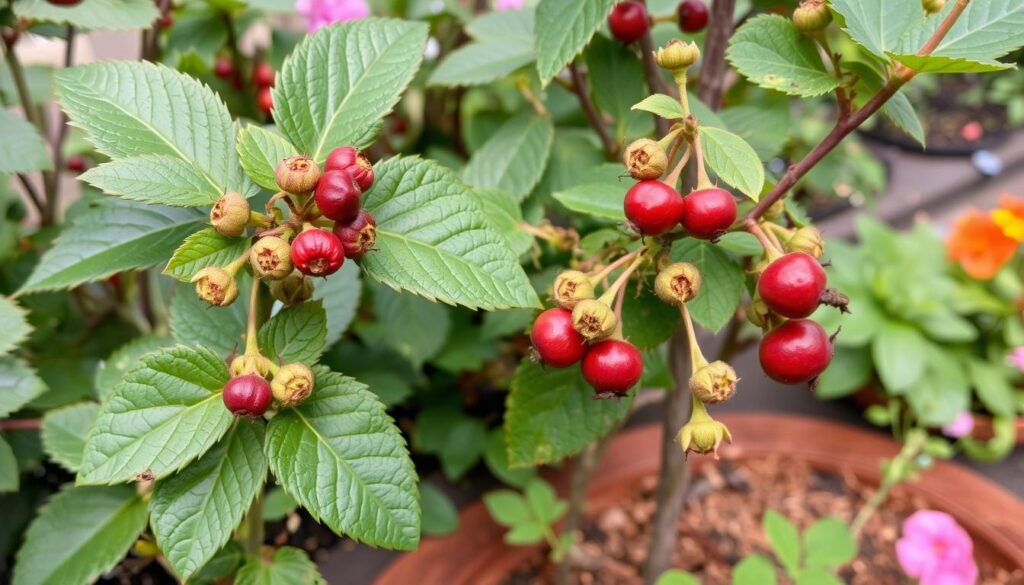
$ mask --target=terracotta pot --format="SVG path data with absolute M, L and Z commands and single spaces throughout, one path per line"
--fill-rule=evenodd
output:
M 852 395 L 852 401 L 863 409 L 875 405 L 885 405 L 887 401 L 883 392 L 873 385 L 863 388 Z M 978 440 L 986 441 L 994 438 L 993 418 L 987 415 L 973 414 L 974 426 L 971 437 Z M 1024 445 L 1024 417 L 1017 417 L 1014 422 L 1016 431 L 1016 445 Z
M 722 415 L 737 442 L 721 451 L 722 459 L 739 460 L 782 454 L 805 461 L 818 471 L 851 473 L 864 481 L 877 483 L 880 478 L 879 459 L 895 456 L 900 446 L 885 436 L 846 425 L 795 416 L 760 414 Z M 423 540 L 418 551 L 401 556 L 378 577 L 375 585 L 407 585 L 411 583 L 455 585 L 495 585 L 527 561 L 538 548 L 506 546 L 502 540 L 505 530 L 491 520 L 482 502 L 477 502 L 460 513 L 460 531 L 447 537 Z M 939 462 L 910 488 L 929 502 L 930 507 L 950 513 L 973 535 L 976 555 L 1006 567 L 1024 566 L 1024 504 L 1005 490 L 963 468 L 947 462 Z M 648 425 L 623 432 L 609 444 L 588 491 L 588 512 L 593 513 L 628 498 L 641 478 L 657 473 L 659 465 L 660 426 Z M 551 478 L 563 496 L 570 470 L 564 468 Z M 693 468 L 715 463 L 708 457 L 690 457 Z

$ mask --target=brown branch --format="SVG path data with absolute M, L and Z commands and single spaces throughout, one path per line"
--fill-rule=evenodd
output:
M 148 31 L 143 30 L 142 53 L 142 60 L 154 61 L 157 59 L 159 48 L 159 38 L 162 28 L 164 20 L 171 8 L 172 4 L 170 0 L 158 0 L 157 5 L 159 14 L 156 20 Z
M 69 119 L 65 111 L 60 111 L 58 133 L 53 143 L 53 161 L 55 173 L 54 183 L 51 191 L 47 193 L 47 207 L 50 211 L 52 221 L 56 219 L 58 213 L 60 190 L 60 174 L 63 167 L 63 148 L 66 141 L 69 129 Z M 72 25 L 68 25 L 66 31 L 67 36 L 64 57 L 64 68 L 68 68 L 74 65 L 74 56 L 75 30 Z
M 23 173 L 16 173 L 17 176 L 31 202 L 41 217 L 45 214 L 45 205 L 43 201 L 40 197 L 35 187 Z
M 577 97 L 583 111 L 591 125 L 600 137 L 606 156 L 610 161 L 618 157 L 618 146 L 613 138 L 609 134 L 589 95 L 587 82 L 576 63 L 570 63 L 569 68 L 573 83 L 572 90 Z
M 35 419 L 16 419 L 0 420 L 0 432 L 23 430 L 37 430 L 41 428 L 42 420 L 37 418 Z
M 585 509 L 587 487 L 600 459 L 606 439 L 597 442 L 589 444 L 575 460 L 570 482 L 569 495 L 569 507 L 560 533 L 567 535 L 573 535 L 580 529 Z M 559 563 L 555 581 L 555 585 L 569 585 L 571 581 L 571 573 L 573 565 L 573 554 L 566 554 Z M 611 437 L 615 432 L 611 432 L 606 437 Z
M 699 99 L 715 111 L 720 107 L 722 98 L 725 92 L 726 70 L 725 50 L 733 31 L 733 15 L 735 8 L 735 0 L 715 0 L 711 8 L 710 21 L 714 25 L 708 28 L 703 54 L 704 58 L 701 66 L 700 81 L 698 92 Z

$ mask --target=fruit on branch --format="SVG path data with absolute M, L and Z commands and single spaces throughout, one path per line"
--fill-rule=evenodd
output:
M 691 236 L 701 239 L 711 240 L 721 236 L 730 228 L 737 218 L 737 205 L 733 196 L 726 190 L 715 187 L 711 187 L 703 189 L 695 190 L 683 198 L 684 208 L 682 219 L 682 225 Z
M 272 395 L 270 384 L 262 377 L 254 374 L 232 377 L 224 387 L 222 397 L 225 405 L 231 413 L 236 416 L 245 416 L 253 418 L 263 415 L 271 405 Z
M 238 237 L 245 233 L 251 214 L 251 208 L 246 198 L 237 192 L 229 192 L 219 198 L 211 209 L 209 217 L 212 227 L 220 234 L 227 237 Z
M 944 7 L 946 3 L 946 0 L 922 0 L 922 6 L 927 14 L 934 14 L 940 12 Z
M 337 271 L 342 265 L 345 258 L 341 242 L 332 232 L 316 228 L 301 232 L 291 243 L 291 257 L 292 263 L 296 269 L 305 274 L 313 276 L 327 276 Z
M 583 359 L 582 370 L 584 377 L 593 388 L 598 398 L 616 397 L 623 396 L 640 381 L 643 371 L 643 360 L 640 351 L 629 342 L 618 339 L 608 339 L 590 347 Z
M 797 29 L 803 32 L 816 32 L 824 29 L 832 22 L 832 15 L 825 0 L 803 0 L 799 6 L 795 9 L 792 18 L 793 23 Z
M 277 166 L 275 170 L 275 181 L 278 187 L 283 191 L 294 194 L 307 194 L 313 191 L 321 175 L 320 167 L 309 157 L 301 155 L 284 158 Z
M 578 302 L 572 311 L 572 323 L 576 331 L 588 342 L 594 342 L 607 338 L 613 334 L 618 324 L 618 319 L 611 307 L 602 300 L 585 300 Z
M 559 273 L 554 282 L 552 292 L 553 300 L 561 307 L 568 310 L 574 309 L 577 304 L 582 301 L 595 299 L 595 290 L 593 281 L 587 274 L 576 270 L 566 270 Z
M 623 160 L 631 177 L 638 180 L 655 179 L 660 178 L 667 168 L 668 162 L 667 154 L 657 141 L 651 139 L 643 138 L 635 141 L 628 146 L 624 153 Z
M 83 0 L 47 0 L 47 2 L 53 5 L 64 6 L 73 6 L 78 4 Z
M 265 378 L 268 377 L 277 369 L 274 363 L 268 358 L 262 355 L 256 354 L 254 355 L 244 354 L 234 358 L 229 367 L 232 376 L 238 376 L 254 374 Z
M 266 88 L 273 87 L 275 83 L 275 71 L 265 62 L 260 62 L 254 66 L 252 77 L 252 81 L 255 86 L 261 88 Z
M 173 26 L 174 20 L 174 14 L 169 11 L 163 15 L 160 20 L 160 27 L 162 30 L 166 30 Z
M 85 157 L 78 155 L 74 155 L 69 157 L 66 163 L 66 169 L 72 172 L 79 173 L 85 170 L 86 166 L 86 162 Z
M 765 335 L 759 347 L 759 356 L 762 369 L 771 379 L 784 384 L 793 384 L 811 382 L 827 369 L 833 355 L 832 342 L 822 327 L 816 322 L 806 319 L 788 320 Z
M 535 321 L 531 329 L 530 338 L 537 355 L 542 363 L 553 368 L 565 368 L 579 361 L 583 357 L 586 350 L 584 338 L 574 329 L 571 312 L 563 308 L 552 308 L 542 312 Z
M 819 261 L 809 254 L 801 252 L 793 252 L 782 256 L 769 263 L 758 278 L 757 291 L 768 308 L 782 316 L 793 319 L 798 319 L 806 317 L 813 313 L 819 305 L 827 284 L 827 276 Z
M 252 247 L 250 254 L 250 262 L 257 276 L 270 280 L 277 280 L 282 279 L 289 275 L 293 269 L 289 244 L 282 238 L 275 236 L 267 236 L 259 239 Z
M 705 404 L 716 404 L 727 400 L 735 393 L 736 385 L 739 380 L 734 369 L 727 363 L 723 361 L 714 361 L 699 368 L 691 377 L 689 381 L 689 387 L 694 396 Z
M 696 63 L 700 55 L 700 51 L 696 43 L 692 42 L 686 43 L 677 39 L 673 39 L 664 47 L 657 49 L 655 53 L 655 60 L 659 67 L 673 72 L 684 71 L 689 67 Z
M 195 284 L 197 296 L 213 306 L 226 306 L 232 304 L 238 296 L 239 290 L 234 275 L 222 268 L 214 266 L 209 266 L 196 273 L 190 281 Z
M 812 226 L 804 226 L 796 230 L 793 235 L 783 244 L 788 252 L 803 252 L 817 259 L 823 258 L 824 252 L 824 241 L 821 232 L 816 228 Z
M 222 55 L 216 58 L 213 69 L 214 75 L 221 79 L 231 79 L 235 74 L 235 69 L 233 60 L 228 56 Z
M 283 279 L 270 283 L 270 290 L 272 297 L 286 305 L 295 305 L 306 301 L 313 297 L 314 285 L 313 281 L 298 271 L 294 271 Z
M 270 115 L 273 109 L 273 98 L 271 89 L 267 87 L 261 87 L 257 93 L 257 105 L 262 112 L 267 115 Z
M 684 0 L 677 5 L 678 24 L 681 31 L 689 33 L 696 33 L 702 31 L 707 25 L 709 17 L 709 10 L 702 0 Z
M 656 236 L 667 232 L 684 219 L 684 200 L 674 188 L 659 180 L 650 179 L 638 182 L 627 192 L 624 202 L 624 212 L 630 226 L 643 236 Z
M 660 271 L 655 280 L 655 293 L 663 302 L 673 305 L 680 305 L 688 302 L 699 294 L 702 281 L 701 274 L 694 264 L 683 262 L 678 262 L 670 265 Z
M 325 217 L 343 224 L 348 224 L 355 221 L 361 208 L 361 190 L 351 174 L 343 170 L 332 170 L 328 168 L 320 178 L 315 190 L 315 197 L 318 208 Z
M 636 0 L 628 0 L 615 5 L 608 18 L 608 24 L 613 37 L 621 43 L 628 44 L 637 41 L 647 33 L 650 27 L 650 18 L 646 8 L 643 3 Z
M 369 251 L 373 249 L 376 242 L 376 222 L 374 216 L 367 210 L 361 209 L 354 221 L 348 224 L 334 223 L 333 232 L 343 246 L 344 257 L 355 260 L 362 258 Z
M 314 386 L 314 377 L 312 371 L 304 364 L 296 362 L 281 366 L 275 374 L 271 382 L 271 390 L 274 399 L 279 406 L 284 408 L 296 406 L 307 399 L 312 393 Z
M 333 149 L 324 163 L 325 171 L 346 171 L 352 177 L 363 192 L 367 191 L 372 187 L 375 177 L 372 164 L 367 157 L 358 150 L 350 146 L 346 146 Z

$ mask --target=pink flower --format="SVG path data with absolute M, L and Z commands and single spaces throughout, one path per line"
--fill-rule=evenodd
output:
M 524 4 L 524 0 L 494 0 L 494 9 L 497 11 L 511 10 L 523 8 Z
M 1024 346 L 1013 348 L 1008 357 L 1008 361 L 1011 365 L 1019 370 L 1019 371 L 1024 372 Z
M 950 422 L 943 426 L 941 430 L 944 435 L 951 438 L 961 438 L 971 434 L 974 428 L 974 419 L 969 411 L 962 411 Z
M 930 510 L 920 510 L 906 519 L 903 525 L 903 537 L 896 542 L 897 557 L 902 568 L 908 576 L 919 579 L 919 585 L 975 585 L 978 575 L 978 569 L 973 557 L 973 544 L 967 532 L 948 514 Z
M 323 27 L 336 22 L 361 19 L 369 16 L 370 10 L 366 0 L 296 0 L 296 11 L 307 19 L 309 33 L 311 34 Z

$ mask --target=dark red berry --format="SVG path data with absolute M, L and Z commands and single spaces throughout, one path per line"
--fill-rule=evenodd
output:
M 808 317 L 819 305 L 821 296 L 827 286 L 827 275 L 818 261 L 811 255 L 801 252 L 794 252 L 782 256 L 771 262 L 759 276 L 757 285 L 759 294 L 768 308 L 782 316 L 793 319 Z
M 375 178 L 372 164 L 367 157 L 358 150 L 350 146 L 335 148 L 328 156 L 324 164 L 325 171 L 340 170 L 348 172 L 364 192 L 371 188 Z
M 806 319 L 788 320 L 764 336 L 759 347 L 760 362 L 763 370 L 771 379 L 784 384 L 793 384 L 810 382 L 826 370 L 833 356 L 832 344 L 826 332 L 818 323 Z
M 683 199 L 675 189 L 659 180 L 651 179 L 638 182 L 627 192 L 624 202 L 624 212 L 631 225 L 642 235 L 655 236 L 662 234 L 670 230 L 683 219 L 684 209 Z
M 705 3 L 701 0 L 684 0 L 677 6 L 677 11 L 679 28 L 684 32 L 691 33 L 696 33 L 701 31 L 706 27 L 709 16 L 709 10 Z
M 160 21 L 160 28 L 164 30 L 169 29 L 173 25 L 174 21 L 174 16 L 172 12 L 168 12 L 164 14 Z
M 263 88 L 273 87 L 275 83 L 275 71 L 265 62 L 260 62 L 254 66 L 252 77 L 252 81 L 255 86 Z
M 621 396 L 638 383 L 643 373 L 643 359 L 638 349 L 627 341 L 610 339 L 591 346 L 582 361 L 582 374 L 598 395 L 612 395 Z
M 67 6 L 71 6 L 79 4 L 83 0 L 46 0 L 51 4 L 56 5 Z
M 694 191 L 683 198 L 684 206 L 682 225 L 691 236 L 701 239 L 711 240 L 724 234 L 737 219 L 737 205 L 735 200 L 729 192 L 719 188 L 713 187 Z
M 86 166 L 86 161 L 84 157 L 79 155 L 74 155 L 69 157 L 66 163 L 66 168 L 72 172 L 79 173 L 85 170 Z
M 623 44 L 629 44 L 641 38 L 650 29 L 650 19 L 646 8 L 643 3 L 636 0 L 628 0 L 618 3 L 612 10 L 608 19 L 609 28 L 614 38 Z
M 228 410 L 236 416 L 258 417 L 263 415 L 271 405 L 272 399 L 272 393 L 270 385 L 264 377 L 254 374 L 233 377 L 223 388 L 223 401 Z
M 563 308 L 552 308 L 541 313 L 533 324 L 530 335 L 533 346 L 544 364 L 554 368 L 565 368 L 577 362 L 583 357 L 586 350 L 584 339 L 573 327 L 572 312 Z
M 330 232 L 319 229 L 312 229 L 303 232 L 294 238 L 291 244 L 291 260 L 296 269 L 305 274 L 313 276 L 325 276 L 335 273 L 342 265 L 345 259 L 341 243 L 337 237 Z
M 333 234 L 338 238 L 342 245 L 345 257 L 351 259 L 359 259 L 367 252 L 373 249 L 376 242 L 376 222 L 374 216 L 365 209 L 361 209 L 355 220 L 349 224 L 334 223 Z
M 353 178 L 348 172 L 341 170 L 328 170 L 321 175 L 314 192 L 316 202 L 322 215 L 339 223 L 348 224 L 356 220 L 361 207 L 361 190 Z
M 229 56 L 221 56 L 216 59 L 213 70 L 215 75 L 219 78 L 224 79 L 229 79 L 233 77 L 235 73 L 235 69 L 233 61 Z
M 257 104 L 259 108 L 264 114 L 269 115 L 271 114 L 273 107 L 273 97 L 270 88 L 266 87 L 261 87 L 257 93 Z

